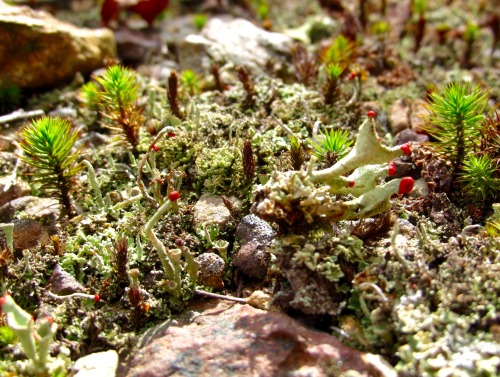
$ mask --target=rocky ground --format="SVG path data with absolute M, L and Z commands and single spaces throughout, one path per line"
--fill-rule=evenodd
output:
M 470 81 L 489 93 L 488 112 L 494 130 L 500 131 L 495 107 L 500 96 L 499 16 L 496 2 L 436 1 L 385 1 L 243 1 L 173 1 L 152 26 L 128 11 L 102 29 L 98 2 L 90 1 L 0 1 L 0 219 L 2 230 L 0 261 L 1 294 L 8 292 L 20 307 L 35 318 L 35 329 L 42 328 L 48 316 L 57 326 L 46 361 L 28 356 L 20 331 L 12 331 L 5 316 L 0 317 L 0 375 L 201 376 L 491 376 L 500 374 L 500 272 L 498 190 L 485 200 L 472 200 L 452 175 L 449 162 L 429 145 L 429 93 L 450 81 Z M 71 191 L 75 214 L 68 213 L 58 200 L 33 181 L 34 169 L 20 160 L 20 131 L 27 122 L 45 115 L 68 119 L 80 133 L 75 149 L 86 163 L 76 176 Z M 333 152 L 311 161 L 326 130 L 343 129 L 357 154 L 368 153 L 366 164 L 378 164 L 384 169 L 372 188 L 397 187 L 382 200 L 376 194 L 358 202 L 355 197 L 361 178 L 352 178 L 352 168 L 336 177 L 346 184 L 334 193 L 335 178 L 322 184 L 318 173 L 336 164 L 340 157 Z M 135 70 L 138 89 L 133 112 L 140 122 L 137 146 L 132 146 L 113 130 L 112 114 L 87 86 L 117 62 Z M 335 87 L 327 77 L 328 61 L 340 64 Z M 42 349 L 42 336 L 33 337 L 32 327 L 24 334 Z M 400 191 L 405 178 L 411 180 L 413 190 Z M 171 89 L 174 70 L 178 78 L 178 89 Z M 362 132 L 372 124 L 378 135 Z M 169 262 L 178 273 L 168 274 Z

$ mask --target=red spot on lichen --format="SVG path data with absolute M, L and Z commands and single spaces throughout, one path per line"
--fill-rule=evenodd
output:
M 349 181 L 349 186 L 350 188 L 354 187 L 355 183 L 355 181 Z
M 5 304 L 7 297 L 10 294 L 6 293 L 4 295 L 0 297 L 0 310 L 3 305 L 4 304 Z
M 152 148 L 155 152 L 158 152 L 159 151 L 159 147 L 157 145 L 153 145 Z
M 172 191 L 171 193 L 170 191 L 169 197 L 170 201 L 177 201 L 180 197 L 180 195 L 178 191 Z
M 414 179 L 410 177 L 405 177 L 403 178 L 402 178 L 399 185 L 398 194 L 402 195 L 404 194 L 408 194 L 413 189 L 414 183 Z
M 411 154 L 411 150 L 410 145 L 409 143 L 406 143 L 402 145 L 401 144 L 400 148 L 403 152 L 405 155 L 409 155 Z
M 94 296 L 94 300 L 95 302 L 99 302 L 100 300 L 100 295 L 96 293 Z
M 374 118 L 378 115 L 377 114 L 375 111 L 371 110 L 367 112 L 367 116 L 370 118 Z
M 390 162 L 389 163 L 388 170 L 388 174 L 389 176 L 393 176 L 396 172 L 396 166 L 394 162 L 392 161 Z

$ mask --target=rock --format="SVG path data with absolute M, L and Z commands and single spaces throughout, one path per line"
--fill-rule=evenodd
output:
M 121 27 L 115 30 L 115 35 L 118 51 L 120 58 L 127 62 L 140 63 L 149 56 L 161 53 L 163 45 L 162 41 L 155 35 L 148 34 L 139 30 L 134 30 L 129 28 Z
M 44 224 L 55 224 L 60 212 L 60 204 L 56 199 L 48 198 L 40 198 L 32 196 L 24 196 L 20 198 L 12 200 L 0 207 L 0 222 L 10 222 L 17 213 L 23 212 L 30 218 L 37 220 L 43 220 Z
M 39 222 L 33 219 L 27 218 L 23 218 L 25 219 L 13 220 L 14 226 L 13 236 L 14 248 L 16 251 L 20 251 L 33 248 L 39 245 L 47 242 L 49 238 L 47 232 L 43 228 Z
M 44 11 L 37 11 L 25 6 L 6 6 L 0 4 L 0 70 L 0 87 L 7 84 L 20 86 L 20 88 L 33 89 L 57 85 L 69 81 L 79 72 L 85 75 L 104 65 L 103 59 L 116 56 L 116 45 L 113 33 L 108 29 L 95 29 L 79 28 L 71 24 L 60 21 Z
M 71 107 L 61 107 L 49 112 L 49 116 L 54 117 L 67 118 L 65 119 L 74 120 L 78 115 L 78 113 L 76 109 Z
M 424 119 L 430 114 L 426 107 L 426 102 L 420 99 L 417 99 L 412 103 L 412 107 L 410 117 L 411 128 L 416 131 L 421 130 L 426 123 Z
M 237 229 L 235 234 L 241 245 L 234 253 L 233 258 L 233 265 L 242 271 L 246 275 L 253 278 L 261 280 L 266 278 L 270 260 L 270 256 L 266 249 L 270 244 L 276 233 L 269 224 L 255 215 L 251 214 L 243 217 Z
M 0 206 L 2 206 L 8 202 L 26 195 L 30 194 L 30 188 L 28 184 L 21 180 L 17 178 L 13 181 L 11 176 L 0 177 Z
M 50 278 L 50 291 L 55 294 L 60 295 L 66 295 L 78 292 L 85 292 L 85 287 L 81 284 L 69 273 L 63 270 L 63 269 L 60 265 L 56 265 L 54 269 Z
M 429 139 L 428 135 L 416 133 L 414 130 L 410 129 L 405 129 L 396 134 L 394 138 L 393 143 L 395 145 L 400 145 L 404 144 L 408 142 L 412 142 L 423 143 L 429 141 Z
M 233 256 L 233 266 L 241 270 L 246 275 L 255 279 L 262 280 L 266 278 L 270 260 L 270 254 L 260 245 L 256 242 L 250 241 L 240 246 L 235 252 Z
M 247 305 L 231 304 L 214 300 L 207 300 L 199 315 L 194 315 L 192 319 L 185 323 L 171 325 L 164 330 L 162 335 L 151 340 L 133 356 L 126 377 L 145 377 L 188 376 L 206 377 L 246 376 L 336 376 L 349 370 L 357 371 L 359 376 L 396 376 L 393 368 L 380 357 L 363 353 L 344 345 L 336 338 L 328 334 L 309 329 L 282 313 L 264 311 Z
M 274 238 L 276 233 L 272 227 L 265 221 L 259 218 L 258 216 L 252 214 L 243 217 L 240 222 L 236 230 L 235 234 L 240 243 L 246 243 L 251 241 L 255 241 L 260 244 L 267 245 Z
M 203 194 L 194 206 L 194 219 L 196 227 L 210 224 L 215 225 L 221 228 L 227 224 L 231 219 L 231 215 L 229 211 L 226 207 L 221 197 L 210 194 Z
M 220 290 L 224 287 L 223 278 L 223 274 L 225 266 L 225 262 L 221 257 L 214 253 L 203 253 L 195 258 L 199 265 L 198 283 L 208 286 L 216 290 Z
M 17 158 L 14 153 L 3 151 L 1 152 L 0 153 L 0 174 L 4 175 L 8 175 L 11 174 L 13 170 L 17 160 Z M 1 136 L 13 137 L 11 136 L 16 136 L 15 132 L 14 132 L 10 135 L 1 134 L 3 135 Z M 11 144 L 10 140 L 8 143 Z
M 390 108 L 388 112 L 388 116 L 389 124 L 392 135 L 395 135 L 402 131 L 411 127 L 410 120 L 410 116 L 412 101 L 407 98 L 403 98 L 396 101 Z
M 239 18 L 235 19 L 227 17 L 217 17 L 209 20 L 200 34 L 190 34 L 178 46 L 180 68 L 200 70 L 200 72 L 208 70 L 212 61 L 223 63 L 231 63 L 237 66 L 242 65 L 253 74 L 258 74 L 263 72 L 267 63 L 271 60 L 279 60 L 291 55 L 292 39 L 284 34 L 267 31 L 256 26 L 247 20 Z
M 71 374 L 75 377 L 115 377 L 119 359 L 117 352 L 113 350 L 109 350 L 109 351 L 94 353 L 83 357 L 77 360 L 71 370 L 76 374 Z

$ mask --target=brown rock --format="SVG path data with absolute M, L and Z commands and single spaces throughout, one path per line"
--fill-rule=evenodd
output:
M 224 287 L 223 278 L 222 276 L 224 271 L 225 266 L 225 262 L 221 257 L 214 253 L 204 253 L 195 258 L 199 265 L 198 283 L 211 287 L 214 289 L 219 290 Z
M 103 58 L 116 56 L 116 44 L 112 31 L 107 29 L 95 29 L 79 28 L 71 24 L 60 21 L 44 11 L 37 11 L 25 6 L 7 6 L 0 3 L 0 68 L 0 85 L 13 84 L 23 88 L 32 89 L 56 85 L 71 80 L 78 71 L 84 74 L 89 74 L 94 70 L 103 66 Z
M 30 192 L 30 188 L 28 184 L 18 178 L 13 181 L 11 176 L 7 176 L 3 177 L 0 177 L 0 207 L 10 201 L 29 194 Z
M 270 260 L 270 254 L 262 248 L 258 243 L 252 241 L 244 244 L 234 253 L 233 260 L 233 265 L 242 271 L 247 276 L 261 280 L 265 278 L 267 274 L 268 267 Z
M 342 344 L 339 340 L 328 334 L 308 329 L 285 314 L 260 310 L 247 305 L 229 304 L 211 300 L 205 303 L 205 308 L 196 308 L 196 312 L 202 312 L 187 323 L 168 327 L 160 337 L 147 341 L 145 346 L 134 355 L 127 376 L 132 377 L 178 377 L 182 376 L 217 377 L 235 376 L 244 377 L 267 376 L 337 376 L 346 371 L 353 370 L 358 372 L 357 376 L 396 376 L 394 370 L 380 357 L 360 352 Z
M 33 248 L 41 244 L 45 243 L 48 239 L 48 235 L 39 222 L 33 219 L 25 218 L 26 219 L 13 220 L 14 226 L 13 236 L 14 248 L 16 251 L 20 251 Z
M 411 128 L 417 131 L 421 130 L 425 124 L 425 118 L 430 114 L 426 107 L 426 102 L 422 100 L 415 100 L 412 105 L 411 115 L 410 116 Z
M 390 108 L 388 113 L 389 123 L 392 135 L 395 135 L 400 132 L 406 129 L 410 128 L 410 117 L 411 107 L 412 103 L 410 99 L 403 98 L 396 101 Z

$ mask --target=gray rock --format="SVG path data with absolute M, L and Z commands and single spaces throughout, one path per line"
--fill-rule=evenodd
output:
M 207 300 L 193 308 L 196 310 L 191 320 L 168 326 L 160 337 L 152 340 L 134 354 L 127 375 L 129 377 L 155 377 L 178 376 L 217 377 L 237 376 L 241 377 L 260 376 L 313 376 L 324 377 L 338 375 L 349 370 L 358 371 L 357 376 L 381 376 L 392 377 L 397 376 L 393 368 L 379 356 L 366 354 L 342 344 L 339 340 L 328 334 L 309 329 L 283 313 L 269 312 L 254 308 L 249 305 L 231 304 L 214 300 Z
M 78 114 L 76 109 L 71 107 L 63 107 L 54 110 L 48 113 L 50 114 L 47 115 L 54 117 L 58 117 L 70 119 L 74 119 L 76 118 Z
M 116 56 L 116 45 L 113 33 L 110 29 L 95 29 L 79 28 L 71 24 L 60 21 L 44 11 L 37 11 L 25 6 L 9 6 L 1 5 L 0 10 L 0 38 L 2 42 L 0 46 L 0 86 L 7 84 L 16 85 L 22 88 L 33 89 L 57 85 L 71 80 L 78 71 L 85 75 L 102 66 L 105 58 Z
M 266 63 L 270 60 L 282 60 L 291 54 L 292 42 L 291 38 L 281 33 L 269 32 L 256 26 L 245 19 L 234 19 L 227 17 L 217 17 L 209 20 L 200 34 L 192 34 L 186 37 L 177 48 L 180 54 L 179 59 L 181 69 L 207 70 L 211 61 L 222 63 L 230 63 L 243 66 L 253 74 L 258 74 L 264 71 Z
M 423 143 L 429 141 L 429 139 L 428 135 L 415 133 L 417 132 L 411 129 L 405 129 L 396 134 L 393 141 L 394 145 L 400 145 L 404 144 L 408 142 L 412 142 Z
M 233 257 L 233 265 L 239 269 L 247 276 L 261 280 L 266 278 L 270 260 L 270 256 L 266 249 L 274 238 L 275 232 L 269 224 L 255 215 L 251 214 L 243 217 L 237 228 L 235 235 L 240 242 L 240 247 L 235 250 Z
M 71 371 L 75 372 L 74 377 L 115 377 L 119 359 L 117 352 L 113 350 L 109 350 L 109 351 L 94 353 L 83 357 L 77 360 L 73 366 Z
M 23 212 L 30 218 L 37 220 L 42 220 L 46 224 L 55 224 L 60 212 L 60 204 L 56 199 L 48 198 L 40 198 L 32 196 L 24 196 L 20 198 L 12 200 L 0 207 L 0 222 L 10 222 L 17 213 Z
M 198 283 L 208 286 L 216 290 L 220 290 L 224 287 L 223 278 L 223 274 L 225 266 L 225 262 L 221 257 L 214 253 L 203 253 L 195 258 L 199 265 Z
M 2 151 L 1 153 L 0 151 L 0 174 L 5 175 L 12 173 L 14 167 L 17 160 L 17 158 L 14 154 L 14 153 Z M 15 138 L 16 136 L 16 130 L 9 135 L 4 135 L 6 134 L 2 132 L 2 136 L 10 137 Z M 9 145 L 11 144 L 9 140 Z
M 272 240 L 275 236 L 276 233 L 270 225 L 265 221 L 261 219 L 257 216 L 253 214 L 249 214 L 251 215 L 244 216 L 238 226 L 235 235 L 242 245 L 243 244 L 251 241 L 255 241 L 259 244 L 264 245 L 268 245 Z
M 85 287 L 81 284 L 69 273 L 63 270 L 63 269 L 60 265 L 56 265 L 54 269 L 50 278 L 50 291 L 55 294 L 60 295 L 66 295 L 78 292 L 85 292 Z

